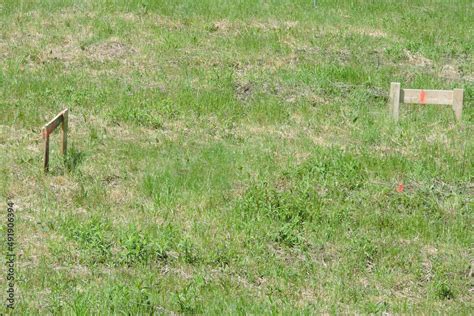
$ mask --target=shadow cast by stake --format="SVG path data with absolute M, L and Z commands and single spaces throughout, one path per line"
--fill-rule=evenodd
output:
M 64 165 L 66 170 L 69 172 L 74 172 L 80 165 L 83 162 L 86 155 L 85 152 L 81 151 L 77 149 L 73 146 L 69 149 L 64 161 Z

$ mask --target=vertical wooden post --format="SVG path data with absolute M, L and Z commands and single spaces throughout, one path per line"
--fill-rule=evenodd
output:
M 44 127 L 42 131 L 42 133 L 44 141 L 44 172 L 47 173 L 49 169 L 49 136 L 48 131 L 46 127 Z
M 62 141 L 61 152 L 64 157 L 64 159 L 67 153 L 67 141 L 68 123 L 68 110 L 66 109 L 63 113 L 63 117 L 62 124 L 61 129 L 62 127 L 62 132 L 61 137 L 62 135 Z
M 453 100 L 452 107 L 455 114 L 456 120 L 459 121 L 461 120 L 463 105 L 463 89 L 454 89 L 453 94 Z
M 398 122 L 399 118 L 399 114 L 400 96 L 400 83 L 396 83 L 392 82 L 390 87 L 389 104 L 390 113 L 395 121 Z

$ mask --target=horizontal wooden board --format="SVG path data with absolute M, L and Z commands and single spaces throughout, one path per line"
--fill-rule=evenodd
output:
M 51 134 L 54 130 L 63 120 L 63 116 L 68 110 L 69 109 L 64 109 L 66 110 L 61 111 L 58 115 L 45 125 L 43 128 L 46 132 L 47 135 Z
M 434 90 L 412 89 L 402 89 L 400 94 L 400 98 L 401 102 L 405 103 L 418 104 L 431 104 L 448 105 L 452 105 L 453 101 L 453 90 Z

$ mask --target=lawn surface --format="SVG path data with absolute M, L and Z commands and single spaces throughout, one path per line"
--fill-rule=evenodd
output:
M 474 8 L 472 1 L 329 0 L 269 1 L 192 0 L 176 1 L 77 1 L 67 0 L 21 1 L 6 0 L 0 3 L 0 177 L 1 208 L 0 313 L 6 313 L 6 242 L 7 200 L 16 204 L 16 312 L 24 314 L 151 313 L 259 314 L 264 313 L 426 313 L 471 314 L 474 308 L 473 195 Z M 402 105 L 399 125 L 390 120 L 387 109 L 389 82 L 400 82 L 403 88 L 464 89 L 463 121 L 456 123 L 450 107 Z M 70 109 L 69 154 L 64 162 L 59 153 L 59 131 L 51 139 L 51 172 L 43 174 L 41 127 L 66 106 Z

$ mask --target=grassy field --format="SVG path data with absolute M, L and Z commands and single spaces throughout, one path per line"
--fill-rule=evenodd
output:
M 312 0 L 234 1 L 227 0 L 139 1 L 6 0 L 0 3 L 0 176 L 1 207 L 0 314 L 5 312 L 7 266 L 5 257 L 7 200 L 16 204 L 16 312 L 20 314 L 157 313 L 253 314 L 336 313 L 426 313 L 471 314 L 474 308 L 473 191 L 474 6 L 472 1 L 318 0 L 315 7 Z M 389 85 L 393 80 L 409 88 L 464 89 L 463 121 L 457 124 L 449 107 L 402 105 L 399 125 L 390 120 L 387 109 Z M 59 154 L 59 132 L 52 137 L 51 173 L 43 174 L 41 127 L 65 106 L 70 109 L 69 155 L 64 162 Z M 395 190 L 403 182 L 403 193 Z

